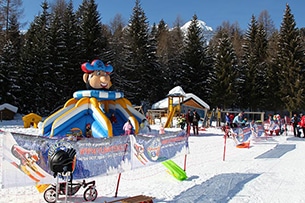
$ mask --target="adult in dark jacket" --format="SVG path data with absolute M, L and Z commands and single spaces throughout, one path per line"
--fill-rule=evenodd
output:
M 200 115 L 198 114 L 196 110 L 194 110 L 193 113 L 193 118 L 192 122 L 193 126 L 193 131 L 194 135 L 198 135 L 199 134 L 198 130 L 199 131 L 198 123 L 200 119 Z
M 291 119 L 291 123 L 293 126 L 294 135 L 295 137 L 299 137 L 300 136 L 299 133 L 298 128 L 298 124 L 300 120 L 298 116 L 296 115 L 298 114 L 294 114 L 292 118 Z
M 188 111 L 186 115 L 187 130 L 187 134 L 189 135 L 190 134 L 190 130 L 193 120 L 193 114 L 189 108 Z

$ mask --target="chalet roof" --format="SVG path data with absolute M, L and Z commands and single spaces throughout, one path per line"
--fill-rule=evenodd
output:
M 7 109 L 15 113 L 17 113 L 18 109 L 18 107 L 16 107 L 10 104 L 6 103 L 5 103 L 1 105 L 0 106 L 0 111 L 5 110 L 3 109 Z
M 179 96 L 183 96 L 183 101 L 187 101 L 191 99 L 192 99 L 202 106 L 203 107 L 207 109 L 210 109 L 209 105 L 193 93 L 185 93 L 181 87 L 179 86 L 176 87 L 169 91 L 169 94 L 166 96 L 175 96 L 177 97 L 173 97 L 173 104 L 174 106 L 178 105 L 179 101 Z M 157 102 L 152 105 L 152 109 L 163 109 L 168 108 L 168 98 L 165 98 Z M 181 102 L 181 97 L 180 100 Z

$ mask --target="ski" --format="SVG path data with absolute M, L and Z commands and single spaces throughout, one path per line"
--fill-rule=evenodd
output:
M 146 165 L 146 162 L 148 162 L 147 159 L 142 155 L 144 154 L 138 154 L 134 153 L 134 154 L 140 162 L 144 165 Z
M 41 181 L 32 174 L 31 173 L 27 168 L 27 167 L 23 165 L 19 165 L 15 162 L 11 162 L 11 164 L 21 171 L 33 180 L 33 181 L 37 182 Z

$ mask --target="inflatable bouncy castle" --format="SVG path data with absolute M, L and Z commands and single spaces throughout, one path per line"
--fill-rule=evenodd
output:
M 138 134 L 139 128 L 139 124 L 146 117 L 133 107 L 130 101 L 125 98 L 123 92 L 111 91 L 109 89 L 112 85 L 110 78 L 110 74 L 113 70 L 112 66 L 108 64 L 104 64 L 101 60 L 95 60 L 91 63 L 86 63 L 82 64 L 81 68 L 84 73 L 83 78 L 88 90 L 82 90 L 74 92 L 73 97 L 65 103 L 63 107 L 48 117 L 43 123 L 41 128 L 42 132 L 42 135 L 50 137 L 62 137 L 71 136 L 79 138 L 85 137 L 104 138 L 122 135 L 124 134 L 123 128 L 124 122 L 131 121 L 133 128 L 133 134 Z

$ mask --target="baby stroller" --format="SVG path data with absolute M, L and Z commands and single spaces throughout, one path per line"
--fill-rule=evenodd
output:
M 86 201 L 94 201 L 97 197 L 97 191 L 95 187 L 95 181 L 88 182 L 87 184 L 85 180 L 78 183 L 72 183 L 72 174 L 74 170 L 75 166 L 76 158 L 76 152 L 74 148 L 69 148 L 65 150 L 60 149 L 53 153 L 49 154 L 49 160 L 48 158 L 50 170 L 54 173 L 54 177 L 57 177 L 57 183 L 48 188 L 44 193 L 44 198 L 48 203 L 52 203 L 57 202 L 59 195 L 65 195 L 65 202 L 67 202 L 67 196 L 71 196 L 77 193 L 81 187 L 86 188 L 84 192 L 83 196 Z M 58 182 L 59 177 L 63 178 L 66 182 L 60 183 Z
M 66 182 L 60 183 L 59 182 L 59 186 L 58 195 L 66 195 L 70 196 L 74 195 L 78 192 L 81 187 L 86 188 L 83 194 L 83 197 L 85 201 L 94 201 L 97 197 L 98 194 L 95 185 L 95 181 L 93 181 L 86 183 L 85 179 L 81 182 L 73 183 L 69 181 L 68 183 L 68 187 L 66 187 L 66 186 Z M 51 203 L 55 203 L 56 201 L 56 184 L 52 184 L 48 189 L 46 189 L 43 196 L 46 202 Z M 66 194 L 66 188 L 68 192 Z

